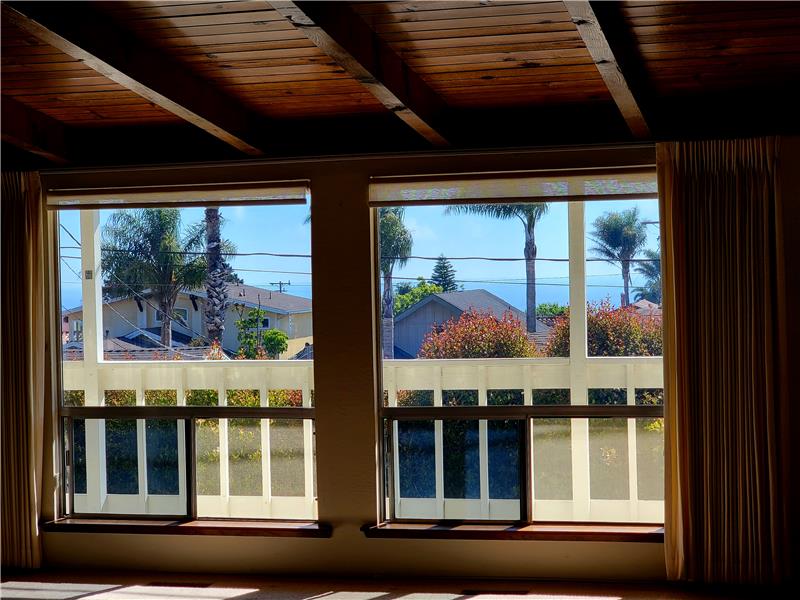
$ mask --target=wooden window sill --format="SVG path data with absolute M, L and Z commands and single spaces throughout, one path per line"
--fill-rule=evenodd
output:
M 438 539 L 478 540 L 533 540 L 556 541 L 591 541 L 663 543 L 664 537 L 663 525 L 593 524 L 565 524 L 561 523 L 528 525 L 486 524 L 400 523 L 385 523 L 377 525 L 365 525 L 362 529 L 367 538 Z
M 174 520 L 100 519 L 63 518 L 45 523 L 43 527 L 44 531 L 53 532 L 104 533 L 178 535 L 247 536 L 329 538 L 331 534 L 331 527 L 327 524 L 310 521 L 257 521 L 235 520 L 196 520 L 178 521 Z

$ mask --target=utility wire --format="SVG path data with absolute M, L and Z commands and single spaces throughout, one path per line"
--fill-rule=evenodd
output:
M 520 262 L 533 261 L 556 262 L 569 262 L 570 258 L 561 258 L 539 257 L 528 259 L 521 257 L 497 257 L 475 256 L 444 256 L 447 261 L 477 261 L 481 260 L 497 262 Z M 311 254 L 302 254 L 267 252 L 237 252 L 222 254 L 227 257 L 243 257 L 266 256 L 282 258 L 311 258 Z M 442 256 L 432 256 L 410 255 L 408 256 L 382 256 L 381 258 L 388 260 L 419 260 L 436 261 L 440 260 Z M 205 256 L 207 252 L 193 251 L 158 251 L 159 254 L 192 255 Z M 101 252 L 126 253 L 137 253 L 132 250 L 104 248 Z M 641 259 L 633 258 L 627 262 L 659 262 L 661 259 Z M 609 259 L 588 257 L 584 260 L 588 262 L 609 262 Z
M 104 306 L 107 306 L 124 321 L 131 326 L 136 330 L 144 334 L 150 339 L 151 333 L 141 328 L 134 324 L 118 311 L 109 303 L 103 302 Z M 173 348 L 170 348 L 164 344 L 160 341 L 151 340 L 162 348 L 168 350 L 173 350 Z M 125 349 L 121 346 L 117 344 L 120 348 Z M 111 338 L 112 340 L 115 338 Z
M 79 279 L 77 280 L 82 280 L 80 273 L 73 268 L 65 259 L 64 261 L 64 257 L 61 257 L 64 265 Z
M 129 289 L 132 293 L 134 295 L 156 311 L 157 313 L 161 312 L 159 308 L 154 305 L 144 296 L 139 293 L 131 286 L 114 273 L 109 273 L 124 286 Z M 181 323 L 177 321 L 195 336 L 204 339 L 208 341 L 208 338 L 192 329 L 187 323 Z M 78 245 L 79 250 L 81 248 L 81 244 L 62 224 L 61 226 Z M 103 304 L 113 309 L 115 313 L 120 314 L 112 308 L 110 303 L 104 301 Z M 122 318 L 127 322 L 132 325 L 132 323 L 126 319 Z M 160 344 L 165 348 L 168 347 L 162 344 Z M 70 265 L 64 261 L 64 264 Z M 175 320 L 170 317 L 171 320 Z
M 79 249 L 80 247 L 81 242 L 61 223 L 59 223 L 60 228 L 64 230 L 73 241 L 77 244 Z

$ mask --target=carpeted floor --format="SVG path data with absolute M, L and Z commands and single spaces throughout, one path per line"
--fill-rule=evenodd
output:
M 711 590 L 693 589 L 665 584 L 593 583 L 454 580 L 408 580 L 282 579 L 253 576 L 146 573 L 125 572 L 119 573 L 76 571 L 43 571 L 35 573 L 15 574 L 4 573 L 0 585 L 0 597 L 14 599 L 76 600 L 80 599 L 103 600 L 427 600 L 650 600 L 674 599 L 681 600 L 704 599 L 781 597 L 755 590 Z

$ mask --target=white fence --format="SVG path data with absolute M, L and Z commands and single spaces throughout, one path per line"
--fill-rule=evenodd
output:
M 533 405 L 535 389 L 570 389 L 571 404 L 588 404 L 588 389 L 625 389 L 627 404 L 636 405 L 636 390 L 663 387 L 662 359 L 649 357 L 591 358 L 573 362 L 567 358 L 469 360 L 384 360 L 384 385 L 390 406 L 396 406 L 399 390 L 432 390 L 433 406 L 442 406 L 443 390 L 476 390 L 479 406 L 486 406 L 490 390 L 521 390 L 524 405 Z M 229 361 L 97 362 L 67 361 L 63 363 L 64 390 L 84 390 L 85 406 L 101 406 L 107 390 L 134 390 L 137 406 L 144 407 L 146 390 L 175 390 L 178 406 L 185 405 L 186 390 L 215 390 L 221 407 L 226 405 L 229 390 L 258 390 L 261 407 L 269 407 L 270 390 L 302 390 L 302 406 L 312 406 L 313 361 Z M 535 483 L 531 492 L 534 520 L 662 522 L 663 500 L 639 500 L 639 468 L 637 464 L 637 430 L 635 419 L 627 420 L 627 499 L 591 498 L 590 429 L 588 418 L 570 418 L 571 498 L 562 500 L 539 499 Z M 229 467 L 228 420 L 219 419 L 219 495 L 198 495 L 197 502 L 198 516 L 215 516 L 312 519 L 315 515 L 313 422 L 304 419 L 302 457 L 304 496 L 280 496 L 272 493 L 273 464 L 270 450 L 271 420 L 259 419 L 262 494 L 258 496 L 232 496 Z M 186 461 L 183 427 L 178 427 L 178 495 L 148 495 L 147 463 L 144 420 L 137 421 L 138 494 L 110 494 L 107 489 L 104 421 L 86 420 L 86 493 L 74 494 L 74 509 L 83 513 L 158 514 L 182 514 L 187 506 L 185 483 Z M 445 498 L 444 438 L 442 421 L 434 422 L 435 493 L 429 498 L 394 497 L 394 515 L 398 518 L 464 519 L 518 519 L 520 501 L 489 498 L 489 435 L 486 421 L 479 421 L 478 442 L 480 477 L 480 499 Z M 395 422 L 393 459 L 394 489 L 400 491 L 397 426 Z M 529 481 L 536 482 L 537 461 L 532 459 Z

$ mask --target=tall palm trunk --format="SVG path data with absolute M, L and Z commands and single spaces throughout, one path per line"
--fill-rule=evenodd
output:
M 218 208 L 205 208 L 207 266 L 205 319 L 208 338 L 212 341 L 221 340 L 225 329 L 225 315 L 228 299 L 226 278 L 227 274 L 227 269 L 222 257 L 220 231 L 220 217 Z
M 630 304 L 630 260 L 624 259 L 622 262 L 623 290 L 622 306 L 625 307 Z
M 526 236 L 525 241 L 524 254 L 526 261 L 526 329 L 528 333 L 536 332 L 537 328 L 536 311 L 536 262 L 537 250 L 533 225 L 526 227 Z
M 392 284 L 392 270 L 387 270 L 383 272 L 384 286 L 382 300 L 382 341 L 383 359 L 394 359 L 394 322 L 393 318 L 394 304 L 394 298 Z
M 167 300 L 161 300 L 158 305 L 162 317 L 161 326 L 160 339 L 162 345 L 168 348 L 172 348 L 172 334 L 171 323 L 172 307 Z

